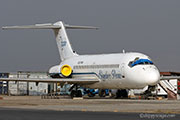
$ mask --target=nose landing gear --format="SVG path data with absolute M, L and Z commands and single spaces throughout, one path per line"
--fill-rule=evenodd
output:
M 149 99 L 150 96 L 153 96 L 152 91 L 155 91 L 156 86 L 148 86 L 148 89 L 144 92 L 145 98 L 145 99 Z

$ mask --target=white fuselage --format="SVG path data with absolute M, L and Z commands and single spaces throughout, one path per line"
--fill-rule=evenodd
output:
M 159 72 L 156 66 L 152 64 L 142 64 L 138 64 L 132 67 L 130 66 L 130 62 L 138 58 L 139 59 L 145 59 L 149 60 L 151 59 L 147 56 L 143 54 L 139 53 L 120 53 L 118 54 L 111 54 L 91 55 L 81 55 L 73 57 L 69 59 L 64 60 L 61 64 L 50 68 L 49 73 L 52 74 L 61 74 L 60 71 L 61 67 L 66 64 L 70 65 L 73 70 L 72 76 L 76 76 L 77 75 L 79 76 L 87 74 L 95 74 L 100 80 L 100 82 L 92 84 L 84 85 L 82 86 L 91 88 L 108 89 L 125 89 L 142 88 L 148 85 L 155 85 L 159 82 L 160 76 Z

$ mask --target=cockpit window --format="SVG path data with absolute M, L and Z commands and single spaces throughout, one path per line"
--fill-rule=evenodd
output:
M 153 62 L 148 59 L 136 59 L 133 61 L 129 62 L 129 66 L 132 67 L 136 66 L 137 65 L 146 65 L 153 64 Z

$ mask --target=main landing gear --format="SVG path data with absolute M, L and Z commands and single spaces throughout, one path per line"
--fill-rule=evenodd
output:
M 116 98 L 128 98 L 128 91 L 125 89 L 118 89 L 116 93 Z
M 74 84 L 70 89 L 69 91 L 71 91 L 71 95 L 70 93 L 71 98 L 78 97 L 82 97 L 82 93 L 81 90 L 78 90 L 79 86 L 76 84 Z M 74 90 L 74 88 L 75 88 L 75 89 Z

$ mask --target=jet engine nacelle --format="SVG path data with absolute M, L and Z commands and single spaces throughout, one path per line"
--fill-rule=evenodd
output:
M 64 77 L 68 77 L 71 76 L 72 72 L 72 70 L 71 66 L 70 66 L 66 64 L 62 66 L 61 69 L 61 73 Z
M 53 78 L 57 78 L 70 77 L 72 73 L 72 69 L 70 65 L 64 64 L 66 65 L 58 65 L 54 66 L 49 69 L 49 75 Z

